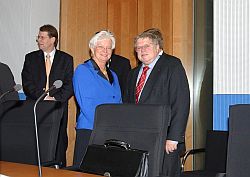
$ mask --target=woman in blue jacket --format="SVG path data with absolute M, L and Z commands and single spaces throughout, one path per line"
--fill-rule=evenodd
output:
M 76 69 L 74 75 L 73 80 L 73 84 L 75 96 L 78 104 L 80 108 L 80 113 L 77 119 L 76 130 L 76 138 L 73 165 L 79 165 L 84 155 L 87 148 L 90 136 L 93 128 L 94 122 L 94 115 L 96 106 L 107 103 L 121 103 L 121 93 L 117 75 L 106 67 L 106 62 L 110 59 L 112 52 L 115 47 L 115 39 L 112 33 L 108 31 L 100 31 L 93 36 L 89 42 L 89 47 L 91 51 L 91 58 L 84 63 L 79 65 Z

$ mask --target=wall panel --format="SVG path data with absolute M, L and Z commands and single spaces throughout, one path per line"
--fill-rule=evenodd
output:
M 163 0 L 138 0 L 138 31 L 139 33 L 149 28 L 155 27 L 160 29 L 163 35 L 164 41 L 164 48 L 167 53 L 172 54 L 173 52 L 173 46 L 172 42 L 173 36 L 173 0 L 167 0 L 169 1 Z
M 250 62 L 250 52 L 249 54 L 250 47 L 249 43 L 250 39 L 249 30 L 250 32 L 250 4 L 249 0 L 214 0 L 214 66 L 214 84 L 213 97 L 214 101 L 213 116 L 213 129 L 218 130 L 228 130 L 228 126 L 229 106 L 236 104 L 250 104 L 250 72 L 249 68 Z
M 26 54 L 34 50 L 38 50 L 36 39 L 39 31 L 39 27 L 45 24 L 51 24 L 59 30 L 59 22 L 60 0 L 42 0 L 44 1 L 36 0 L 14 0 L 6 1 L 2 0 L 0 3 L 0 26 L 1 24 L 0 33 L 1 42 L 0 45 L 0 62 L 7 64 L 10 68 L 14 76 L 16 83 L 22 84 L 21 77 L 21 73 L 23 66 L 25 54 Z M 23 91 L 19 91 L 22 95 L 23 98 Z M 44 9 L 46 9 L 46 13 L 44 13 Z
M 173 43 L 172 41 L 173 49 L 173 55 L 181 59 L 183 65 L 186 71 L 189 83 L 190 90 L 191 96 L 190 94 L 191 100 L 190 111 L 189 118 L 186 131 L 186 148 L 190 150 L 193 146 L 193 106 L 192 108 L 193 103 L 193 99 L 192 95 L 193 91 L 193 0 L 174 0 L 173 3 Z M 186 166 L 185 169 L 191 169 L 192 167 L 192 160 L 193 159 L 189 158 Z
M 89 58 L 89 54 L 88 45 L 89 40 L 95 32 L 107 27 L 107 0 L 102 0 L 102 3 L 99 2 L 99 0 L 61 0 L 61 49 L 66 51 L 70 53 L 74 56 L 74 65 L 76 66 L 81 63 L 85 60 Z
M 133 42 L 134 37 L 137 35 L 137 0 L 128 0 L 124 1 L 112 0 L 108 0 L 108 29 L 115 33 L 116 39 L 116 46 L 115 53 L 119 54 L 130 59 L 132 67 L 136 67 L 136 61 L 134 53 Z

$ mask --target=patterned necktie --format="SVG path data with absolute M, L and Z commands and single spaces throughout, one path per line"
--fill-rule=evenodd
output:
M 140 78 L 136 87 L 136 103 L 140 102 L 139 101 L 139 96 L 141 92 L 145 82 L 147 74 L 147 72 L 149 68 L 150 67 L 146 66 L 142 68 L 144 69 L 143 70 Z
M 49 88 L 49 76 L 51 68 L 51 64 L 50 55 L 48 54 L 47 53 L 46 58 L 45 64 L 46 70 L 47 81 L 46 84 L 46 90 L 50 89 Z

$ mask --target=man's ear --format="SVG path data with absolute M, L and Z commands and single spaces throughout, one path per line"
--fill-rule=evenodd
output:
M 51 38 L 51 39 L 54 44 L 56 39 L 57 38 L 53 37 Z
M 156 46 L 157 51 L 161 50 L 160 49 L 160 47 L 158 43 Z

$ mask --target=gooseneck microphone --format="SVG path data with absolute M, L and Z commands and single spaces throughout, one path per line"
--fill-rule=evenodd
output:
M 17 92 L 22 89 L 22 85 L 18 84 L 17 83 L 14 87 L 9 90 L 5 92 L 0 96 L 0 100 L 6 95 L 12 92 L 16 91 Z
M 34 105 L 33 111 L 34 113 L 35 127 L 36 143 L 37 151 L 38 163 L 39 173 L 39 177 L 42 177 L 41 163 L 40 156 L 39 139 L 38 136 L 38 129 L 37 122 L 36 109 L 38 102 L 48 94 L 51 90 L 61 88 L 63 83 L 61 80 L 56 80 L 51 87 L 40 96 L 36 101 Z

